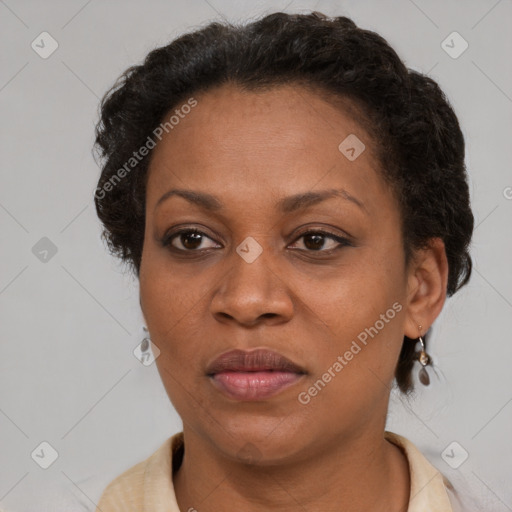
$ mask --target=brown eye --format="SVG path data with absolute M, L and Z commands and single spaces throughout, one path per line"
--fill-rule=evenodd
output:
M 201 245 L 202 241 L 202 235 L 196 232 L 191 232 L 187 233 L 181 233 L 178 239 L 185 248 L 190 250 L 197 249 Z
M 166 236 L 162 243 L 165 246 L 172 246 L 172 248 L 177 250 L 187 252 L 187 251 L 194 252 L 194 251 L 198 252 L 203 249 L 207 249 L 218 246 L 217 244 L 207 247 L 202 246 L 203 242 L 206 240 L 214 241 L 204 233 L 195 229 L 183 229 Z
M 312 250 L 316 250 L 320 249 L 324 246 L 325 240 L 326 237 L 324 235 L 316 234 L 309 234 L 304 236 L 304 244 L 308 249 Z
M 307 251 L 316 252 L 327 252 L 351 244 L 346 238 L 338 236 L 328 232 L 322 231 L 310 231 L 302 234 L 297 240 L 304 239 L 303 245 Z M 326 240 L 331 240 L 331 243 L 326 249 L 325 244 Z

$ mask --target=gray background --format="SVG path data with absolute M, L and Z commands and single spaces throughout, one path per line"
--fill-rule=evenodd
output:
M 144 366 L 132 355 L 142 336 L 137 284 L 107 253 L 99 237 L 100 230 L 92 199 L 99 172 L 91 154 L 99 98 L 126 67 L 139 62 L 151 49 L 214 19 L 241 21 L 274 11 L 305 12 L 316 9 L 331 15 L 347 14 L 359 25 L 382 34 L 410 67 L 428 73 L 440 83 L 456 110 L 466 138 L 473 206 L 477 225 L 473 241 L 474 273 L 470 284 L 449 300 L 432 333 L 431 353 L 438 363 L 439 378 L 407 402 L 393 392 L 388 428 L 411 439 L 446 476 L 473 494 L 475 509 L 490 511 L 512 510 L 511 469 L 512 382 L 511 373 L 512 292 L 511 253 L 512 177 L 511 173 L 512 75 L 510 63 L 512 6 L 510 0 L 466 1 L 265 1 L 187 0 L 171 1 L 53 0 L 44 2 L 0 0 L 1 64 L 0 68 L 1 146 L 0 224 L 1 228 L 0 296 L 0 440 L 0 509 L 15 511 L 93 510 L 104 487 L 118 474 L 153 453 L 167 437 L 181 429 L 180 421 L 168 400 L 155 366 Z M 49 32 L 60 46 L 48 59 L 41 58 L 30 46 L 43 30 Z M 45 440 L 60 454 L 48 469 L 42 469 L 30 455 Z M 455 30 L 470 44 L 467 50 L 455 60 L 440 45 Z M 454 440 L 469 454 L 468 459 L 455 470 L 440 455 Z M 45 237 L 52 241 L 58 252 L 44 255 Z M 455 459 L 464 453 L 456 446 Z

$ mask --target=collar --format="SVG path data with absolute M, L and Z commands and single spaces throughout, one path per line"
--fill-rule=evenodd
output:
M 454 512 L 447 489 L 452 489 L 451 483 L 432 465 L 411 441 L 404 437 L 386 430 L 383 437 L 397 446 L 403 451 L 407 459 L 409 466 L 411 485 L 409 503 L 407 512 L 422 512 L 426 510 L 430 512 Z
M 411 486 L 409 504 L 407 512 L 454 512 L 447 489 L 452 489 L 450 482 L 436 469 L 430 463 L 411 441 L 395 433 L 385 431 L 384 438 L 401 448 L 407 458 L 409 465 Z M 143 498 L 144 510 L 155 512 L 180 512 L 177 503 L 172 480 L 173 459 L 175 465 L 180 463 L 183 452 L 183 433 L 181 432 L 170 437 L 144 462 L 143 483 Z M 129 479 L 129 473 L 124 477 Z

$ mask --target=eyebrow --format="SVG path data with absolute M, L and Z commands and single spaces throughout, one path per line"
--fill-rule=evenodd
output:
M 312 206 L 328 199 L 335 197 L 339 197 L 349 201 L 356 205 L 363 210 L 367 210 L 363 203 L 343 189 L 328 189 L 317 192 L 310 191 L 289 196 L 282 199 L 277 203 L 277 208 L 284 213 L 289 213 Z M 155 206 L 155 209 L 166 200 L 174 196 L 179 196 L 194 204 L 208 211 L 217 211 L 222 209 L 223 205 L 219 198 L 211 194 L 202 192 L 184 189 L 171 189 L 160 197 Z

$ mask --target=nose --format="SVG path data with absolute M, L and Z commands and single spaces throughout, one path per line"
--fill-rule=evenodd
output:
M 254 261 L 249 262 L 234 252 L 232 256 L 233 260 L 231 267 L 221 280 L 212 298 L 211 309 L 213 315 L 221 322 L 236 322 L 247 327 L 254 326 L 262 322 L 277 324 L 289 321 L 293 314 L 294 306 L 291 293 L 285 276 L 279 270 L 279 266 L 270 262 L 270 250 L 264 250 Z

